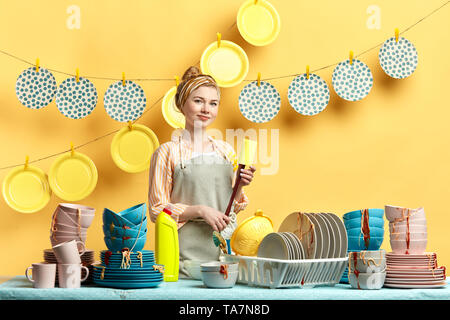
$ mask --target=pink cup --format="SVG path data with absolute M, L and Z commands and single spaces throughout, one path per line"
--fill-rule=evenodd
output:
M 82 264 L 58 264 L 58 282 L 60 288 L 80 288 L 81 283 L 87 279 L 89 275 L 89 269 L 85 266 L 80 265 Z M 85 269 L 86 273 L 82 279 L 81 277 L 81 268 Z
M 26 269 L 25 274 L 28 280 L 32 282 L 34 288 L 54 288 L 55 284 L 56 270 L 56 264 L 42 263 L 35 263 Z M 29 270 L 32 270 L 32 278 L 28 275 Z
M 416 209 L 412 209 L 401 207 L 386 205 L 385 208 L 385 215 L 387 219 L 391 222 L 403 222 L 407 220 L 407 217 L 409 217 L 409 222 L 411 223 L 415 223 L 412 221 L 418 220 L 422 220 L 426 219 L 425 214 L 424 208 L 422 207 Z
M 81 260 L 80 256 L 85 253 L 85 247 L 83 242 L 79 241 L 71 240 L 72 241 L 63 242 L 53 246 L 53 251 L 57 260 L 61 264 L 81 264 Z M 82 245 L 82 250 L 80 253 L 77 245 Z
M 408 243 L 404 240 L 392 240 L 391 238 L 390 242 L 392 250 L 394 254 L 422 254 L 427 251 L 426 250 L 427 244 L 427 239 L 419 240 L 410 240 L 409 243 L 409 248 L 407 247 Z

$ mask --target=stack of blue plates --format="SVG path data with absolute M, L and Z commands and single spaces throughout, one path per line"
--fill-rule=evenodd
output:
M 131 252 L 129 256 L 124 258 L 122 252 L 114 252 L 103 250 L 100 255 L 101 259 L 101 264 L 93 265 L 93 282 L 101 286 L 108 287 L 129 289 L 140 288 L 149 288 L 158 286 L 163 280 L 163 273 L 159 270 L 165 266 L 155 264 L 153 251 L 145 250 L 138 252 Z

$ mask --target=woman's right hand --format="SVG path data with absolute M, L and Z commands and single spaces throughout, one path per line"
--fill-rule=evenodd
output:
M 215 231 L 219 232 L 226 228 L 226 227 L 230 221 L 230 218 L 223 213 L 211 207 L 210 207 L 202 205 L 200 207 L 200 217 L 204 219 L 214 230 Z

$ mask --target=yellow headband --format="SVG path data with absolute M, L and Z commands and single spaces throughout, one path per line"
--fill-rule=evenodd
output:
M 178 96 L 177 105 L 179 108 L 183 108 L 182 107 L 191 93 L 198 88 L 203 85 L 207 85 L 210 84 L 217 87 L 216 83 L 212 77 L 208 75 L 199 75 L 187 81 L 180 92 Z M 221 91 L 217 90 L 218 94 L 220 101 L 220 92 Z

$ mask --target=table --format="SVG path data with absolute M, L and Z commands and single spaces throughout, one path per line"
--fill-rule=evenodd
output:
M 323 286 L 311 288 L 290 288 L 272 289 L 260 287 L 252 287 L 242 284 L 237 284 L 231 289 L 214 289 L 206 288 L 201 281 L 186 279 L 181 279 L 177 282 L 163 282 L 157 288 L 141 289 L 123 289 L 103 288 L 92 284 L 83 286 L 78 289 L 53 288 L 49 289 L 34 289 L 25 276 L 16 276 L 11 279 L 0 284 L 0 300 L 126 300 L 260 300 L 383 300 L 450 300 L 450 287 L 448 283 L 445 287 L 433 289 L 399 289 L 383 288 L 379 290 L 363 290 L 353 289 L 347 284 L 338 284 L 334 286 Z

